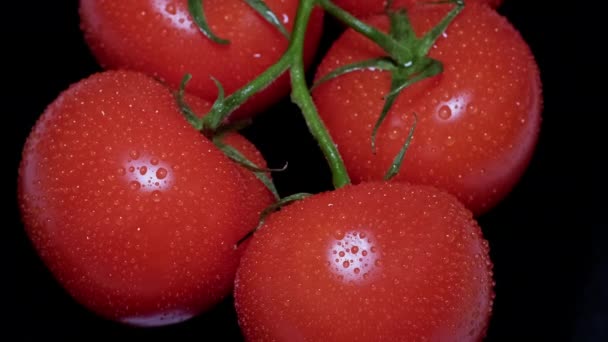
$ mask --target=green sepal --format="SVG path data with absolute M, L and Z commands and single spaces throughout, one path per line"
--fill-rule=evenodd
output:
M 426 78 L 430 78 L 439 74 L 443 71 L 443 64 L 437 60 L 426 58 L 424 62 L 420 62 L 422 63 L 424 69 L 419 73 L 415 74 L 411 77 L 402 83 L 397 87 L 391 90 L 386 96 L 387 98 L 396 94 L 398 94 L 406 88 L 413 84 L 418 82 Z
M 260 213 L 260 217 L 259 222 L 256 228 L 249 232 L 235 244 L 235 250 L 241 244 L 249 238 L 262 227 L 266 218 L 272 213 L 293 202 L 295 202 L 311 196 L 313 194 L 305 193 L 298 193 L 285 197 L 279 200 L 275 203 L 267 207 Z
M 268 190 L 272 193 L 276 200 L 280 199 L 279 195 L 275 186 L 271 179 L 266 174 L 269 170 L 261 168 L 249 160 L 235 148 L 227 144 L 222 141 L 221 136 L 215 136 L 212 140 L 215 145 L 230 159 L 254 173 L 255 176 L 265 185 Z
M 350 64 L 340 67 L 336 69 L 322 77 L 318 80 L 312 85 L 311 90 L 319 86 L 319 85 L 332 79 L 348 73 L 364 70 L 373 70 L 375 69 L 383 71 L 390 71 L 398 69 L 396 65 L 390 57 L 379 57 Z
M 187 103 L 185 100 L 185 89 L 187 84 L 192 78 L 191 74 L 185 74 L 181 81 L 180 86 L 178 90 L 175 94 L 175 98 L 178 104 L 180 110 L 186 119 L 196 130 L 201 131 L 203 127 L 203 120 L 198 116 L 196 114 Z
M 411 127 L 405 142 L 401 149 L 395 158 L 391 166 L 385 175 L 384 180 L 388 181 L 398 174 L 400 170 L 402 164 L 406 153 L 410 145 L 413 138 L 415 129 L 417 124 L 417 114 L 413 113 L 414 117 L 414 121 Z
M 226 45 L 230 43 L 230 41 L 219 37 L 213 33 L 207 22 L 203 7 L 202 0 L 188 0 L 188 8 L 190 14 L 202 33 L 209 39 L 218 44 Z
M 418 57 L 426 56 L 429 52 L 431 48 L 435 43 L 438 38 L 446 31 L 448 27 L 451 23 L 464 8 L 464 0 L 447 0 L 445 1 L 441 1 L 436 3 L 454 3 L 456 6 L 441 20 L 439 24 L 435 26 L 429 31 L 418 41 L 416 49 L 413 50 L 418 53 Z
M 204 116 L 203 123 L 204 128 L 213 131 L 217 130 L 221 124 L 223 119 L 223 112 L 225 104 L 225 91 L 221 83 L 216 78 L 212 77 L 211 78 L 218 89 L 218 95 L 210 110 L 208 115 Z
M 282 35 L 289 40 L 290 38 L 290 34 L 281 22 L 276 15 L 266 4 L 263 0 L 245 0 L 245 2 L 257 12 L 268 22 L 272 25 L 279 30 Z
M 385 119 L 398 96 L 400 92 L 394 92 L 394 90 L 399 88 L 408 81 L 402 70 L 397 70 L 391 73 L 391 83 L 389 95 L 385 96 L 385 103 L 372 131 L 371 140 L 371 145 L 372 151 L 375 155 L 376 147 L 376 140 L 378 131 Z

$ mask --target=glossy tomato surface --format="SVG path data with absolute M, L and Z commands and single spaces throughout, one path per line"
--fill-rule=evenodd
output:
M 217 97 L 218 89 L 212 78 L 219 80 L 228 95 L 246 84 L 279 60 L 288 45 L 288 40 L 275 28 L 242 0 L 218 0 L 204 1 L 203 5 L 208 24 L 216 35 L 230 41 L 228 45 L 217 44 L 205 37 L 193 21 L 188 11 L 187 0 L 136 0 L 128 1 L 80 0 L 81 24 L 85 38 L 94 54 L 103 67 L 112 69 L 125 68 L 141 71 L 159 78 L 177 88 L 186 72 L 193 75 L 187 89 L 201 98 L 212 101 Z M 232 119 L 242 119 L 261 112 L 288 94 L 290 88 L 288 75 L 284 75 L 263 91 L 252 98 L 233 115 Z M 292 29 L 299 0 L 265 0 L 267 4 L 288 31 Z M 322 29 L 322 11 L 316 11 L 311 18 L 305 46 L 305 61 L 311 62 L 317 47 Z
M 523 174 L 534 152 L 540 127 L 542 99 L 539 71 L 528 46 L 515 29 L 507 20 L 488 7 L 470 4 L 454 21 L 430 52 L 430 56 L 442 62 L 444 67 L 443 73 L 412 85 L 400 94 L 378 133 L 376 154 L 371 147 L 372 130 L 381 112 L 391 81 L 390 73 L 376 70 L 363 70 L 344 75 L 320 85 L 313 93 L 319 112 L 338 145 L 352 179 L 356 182 L 382 179 L 403 145 L 416 117 L 417 125 L 401 171 L 395 179 L 437 186 L 455 195 L 478 215 L 487 211 L 507 195 Z M 321 63 L 317 72 L 317 79 L 340 66 L 354 62 L 382 56 L 382 51 L 361 35 L 349 30 L 336 41 Z M 450 6 L 420 6 L 408 13 L 415 31 L 420 35 L 438 23 Z M 371 24 L 388 30 L 389 20 L 382 15 L 370 19 Z
M 199 133 L 190 127 L 179 111 L 174 98 L 166 87 L 145 75 L 133 72 L 112 71 L 94 75 L 73 85 L 52 103 L 38 121 L 25 145 L 20 169 L 19 190 L 20 206 L 26 230 L 41 257 L 57 279 L 76 300 L 103 317 L 134 325 L 151 326 L 180 322 L 211 307 L 230 293 L 240 252 L 234 248 L 236 242 L 257 224 L 258 213 L 271 202 L 265 193 L 252 205 L 245 202 L 256 180 L 243 177 L 235 165 Z
M 335 0 L 334 3 L 355 16 L 363 18 L 382 13 L 386 7 L 388 1 L 384 0 Z M 438 6 L 430 1 L 416 0 L 394 0 L 392 3 L 391 9 L 403 8 L 410 9 L 416 6 Z M 499 7 L 504 0 L 467 0 L 465 3 L 466 5 L 474 3 L 478 3 L 487 4 L 493 8 Z
M 478 218 L 489 245 L 494 274 L 496 296 L 485 342 L 506 341 L 557 341 L 608 342 L 608 216 L 604 214 L 608 186 L 603 118 L 605 91 L 592 80 L 602 80 L 603 40 L 603 13 L 588 2 L 573 2 L 561 7 L 556 2 L 508 0 L 498 9 L 520 32 L 532 49 L 541 71 L 544 97 L 543 122 L 538 145 L 529 168 L 512 192 L 498 205 Z M 8 172 L 2 193 L 5 201 L 0 264 L 2 268 L 2 317 L 0 341 L 19 341 L 243 341 L 231 296 L 209 310 L 183 323 L 148 329 L 143 329 L 101 318 L 75 301 L 56 280 L 43 263 L 25 231 L 16 196 L 19 164 L 26 139 L 43 110 L 68 86 L 100 70 L 79 29 L 78 0 L 58 1 L 10 1 L 3 4 L 5 16 L 0 24 L 4 47 L 3 92 L 3 170 Z M 273 174 L 279 193 L 286 195 L 301 191 L 315 193 L 331 189 L 331 179 L 325 162 L 296 107 L 286 99 L 255 119 L 253 125 L 241 132 L 259 148 L 271 167 L 279 168 L 289 162 L 287 170 Z M 344 26 L 328 19 L 318 59 L 342 32 Z
M 470 212 L 452 196 L 432 188 L 398 183 L 365 183 L 311 197 L 286 207 L 269 217 L 253 239 L 241 260 L 235 285 L 235 305 L 244 337 L 249 341 L 478 341 L 484 336 L 491 310 L 493 298 L 491 264 L 488 253 L 488 246 Z

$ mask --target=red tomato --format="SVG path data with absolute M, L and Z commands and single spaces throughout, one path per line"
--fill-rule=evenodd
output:
M 134 325 L 148 326 L 168 324 L 182 321 L 212 306 L 230 293 L 241 251 L 234 250 L 235 243 L 257 224 L 257 214 L 271 202 L 267 193 L 260 194 L 255 205 L 242 202 L 253 197 L 245 192 L 255 188 L 251 178 L 243 177 L 238 168 L 209 141 L 191 127 L 182 116 L 170 91 L 152 78 L 135 72 L 112 71 L 97 74 L 70 87 L 50 105 L 35 126 L 25 145 L 19 176 L 19 199 L 25 228 L 41 257 L 57 279 L 76 300 L 103 317 Z
M 122 1 L 80 0 L 81 25 L 88 44 L 101 65 L 107 68 L 124 68 L 137 70 L 161 78 L 174 87 L 178 86 L 185 73 L 194 75 L 187 89 L 205 100 L 214 100 L 217 96 L 217 87 L 210 77 L 214 77 L 220 81 L 229 95 L 260 74 L 279 59 L 288 46 L 288 41 L 278 30 L 268 23 L 242 0 L 214 0 L 204 1 L 204 9 L 209 25 L 215 34 L 230 41 L 231 45 L 220 45 L 211 41 L 202 34 L 188 13 L 186 0 L 138 0 Z M 285 74 L 262 92 L 257 94 L 235 112 L 232 119 L 245 118 L 266 108 L 289 93 L 289 76 Z M 292 29 L 299 0 L 266 0 L 266 2 L 288 30 Z M 311 18 L 305 46 L 305 61 L 311 62 L 322 31 L 322 11 L 316 11 Z
M 364 183 L 311 197 L 286 207 L 269 217 L 263 227 L 256 234 L 241 260 L 235 283 L 235 302 L 241 328 L 247 341 L 479 341 L 485 334 L 491 311 L 493 298 L 491 263 L 488 254 L 488 245 L 471 213 L 455 198 L 434 188 L 400 183 Z
M 382 13 L 386 5 L 387 1 L 385 0 L 334 0 L 333 2 L 340 7 L 357 17 L 369 17 L 370 15 Z M 409 9 L 417 5 L 422 6 L 428 5 L 429 6 L 438 6 L 434 4 L 425 4 L 425 2 L 431 3 L 433 1 L 415 0 L 394 0 L 392 8 L 404 8 Z M 466 0 L 465 4 L 480 3 L 484 3 L 489 5 L 493 8 L 498 8 L 502 2 L 502 0 Z
M 442 74 L 415 84 L 402 92 L 380 129 L 377 138 L 377 154 L 373 154 L 370 144 L 372 129 L 381 112 L 390 84 L 390 72 L 366 70 L 344 75 L 319 86 L 313 93 L 319 112 L 338 146 L 353 181 L 358 182 L 382 178 L 403 144 L 413 123 L 413 112 L 418 116 L 418 123 L 401 171 L 395 179 L 437 186 L 454 194 L 476 214 L 481 214 L 496 205 L 513 188 L 528 165 L 538 137 L 542 101 L 539 71 L 529 48 L 519 34 L 506 20 L 488 7 L 469 5 L 456 19 L 431 51 L 430 56 L 442 62 L 445 68 Z M 349 29 L 332 47 L 320 65 L 316 76 L 322 76 L 342 65 L 383 55 L 382 51 L 366 38 Z M 416 32 L 420 35 L 440 21 L 446 11 L 445 7 L 426 6 L 414 8 L 409 15 Z M 370 23 L 386 30 L 390 24 L 385 16 L 370 18 Z

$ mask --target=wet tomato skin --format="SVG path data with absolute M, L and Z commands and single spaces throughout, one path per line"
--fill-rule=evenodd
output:
M 334 3 L 357 17 L 363 18 L 364 17 L 368 17 L 375 14 L 379 14 L 383 12 L 387 2 L 386 0 L 335 0 Z M 426 1 L 416 0 L 393 0 L 391 9 L 403 8 L 410 9 L 416 6 L 437 6 L 437 4 L 424 3 Z M 475 3 L 486 4 L 493 8 L 497 8 L 502 4 L 503 0 L 467 0 L 466 5 Z
M 18 195 L 24 226 L 35 248 L 58 281 L 77 301 L 103 317 L 132 325 L 153 326 L 181 322 L 209 308 L 230 293 L 241 251 L 234 249 L 234 244 L 257 223 L 257 213 L 250 212 L 254 207 L 243 205 L 244 189 L 249 189 L 248 180 L 241 176 L 237 167 L 205 138 L 184 120 L 170 91 L 152 78 L 135 72 L 109 71 L 92 76 L 71 86 L 49 106 L 36 124 L 26 142 L 19 171 Z M 260 200 L 259 210 L 266 205 Z
M 477 215 L 487 212 L 503 199 L 521 178 L 530 161 L 536 145 L 540 128 L 542 103 L 541 84 L 538 67 L 528 46 L 513 26 L 504 18 L 486 6 L 471 4 L 465 8 L 431 50 L 429 56 L 443 62 L 444 70 L 441 74 L 414 84 L 401 93 L 378 132 L 376 154 L 370 148 L 372 130 L 380 114 L 390 86 L 390 72 L 366 70 L 344 75 L 322 84 L 312 92 L 321 116 L 338 146 L 353 182 L 381 180 L 405 141 L 414 119 L 414 113 L 418 119 L 413 140 L 408 150 L 401 170 L 394 180 L 433 185 L 452 193 Z M 349 30 L 337 40 L 323 59 L 317 71 L 317 79 L 342 65 L 383 55 L 383 51 L 355 31 Z M 420 36 L 439 22 L 449 8 L 445 6 L 418 6 L 407 12 L 416 32 Z M 368 19 L 370 23 L 384 30 L 388 29 L 389 21 L 384 15 Z
M 216 44 L 204 36 L 188 14 L 187 0 L 138 0 L 124 1 L 80 0 L 81 26 L 86 40 L 94 55 L 103 67 L 111 69 L 123 68 L 137 70 L 162 79 L 175 88 L 187 72 L 193 76 L 187 90 L 206 100 L 213 101 L 219 92 L 211 77 L 215 78 L 221 82 L 227 94 L 233 93 L 278 61 L 288 45 L 288 41 L 281 33 L 241 0 L 204 0 L 204 10 L 209 25 L 215 34 L 231 42 L 227 45 Z M 262 111 L 289 93 L 289 76 L 285 74 L 261 92 L 251 98 L 232 115 L 231 119 L 244 119 Z M 323 12 L 316 9 L 311 18 L 305 40 L 305 60 L 307 64 L 312 61 L 322 32 Z M 266 0 L 265 2 L 290 32 L 292 28 L 299 0 Z
M 492 306 L 493 285 L 488 246 L 470 212 L 452 196 L 431 187 L 396 183 L 363 183 L 314 196 L 288 206 L 268 218 L 263 226 L 255 235 L 243 257 L 237 273 L 235 288 L 235 303 L 240 326 L 247 341 L 479 341 L 484 337 Z

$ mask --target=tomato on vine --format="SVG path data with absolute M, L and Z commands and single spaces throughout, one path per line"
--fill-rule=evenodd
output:
M 470 4 L 457 16 L 444 34 L 432 45 L 428 45 L 431 66 L 435 66 L 432 76 L 409 85 L 398 94 L 383 121 L 378 121 L 389 97 L 394 95 L 394 82 L 400 76 L 385 70 L 370 67 L 344 74 L 321 83 L 312 93 L 321 116 L 338 146 L 350 175 L 354 182 L 382 179 L 408 138 L 408 132 L 415 125 L 414 133 L 403 163 L 403 169 L 394 179 L 437 186 L 455 195 L 476 214 L 481 214 L 493 207 L 510 192 L 525 171 L 535 147 L 540 127 L 542 98 L 539 72 L 530 49 L 513 26 L 489 7 Z M 372 42 L 349 29 L 333 45 L 317 69 L 317 80 L 348 64 L 369 60 L 377 60 L 386 54 Z M 407 13 L 413 29 L 420 37 L 445 16 L 446 6 L 417 6 Z M 369 23 L 387 31 L 390 25 L 387 16 L 377 16 L 369 19 Z M 414 59 L 400 67 L 400 72 L 416 65 L 418 60 Z
M 241 329 L 247 341 L 479 341 L 485 335 L 492 307 L 493 285 L 488 246 L 470 212 L 454 197 L 431 187 L 394 183 L 364 183 L 312 196 L 288 206 L 267 218 L 264 225 L 254 236 L 241 261 L 235 283 L 235 304 Z
M 38 121 L 25 145 L 19 175 L 19 200 L 25 228 L 42 259 L 60 283 L 77 301 L 103 317 L 134 325 L 151 326 L 180 322 L 209 308 L 230 293 L 242 249 L 234 249 L 236 242 L 257 225 L 259 213 L 273 202 L 273 197 L 252 174 L 246 175 L 211 142 L 189 125 L 182 115 L 172 93 L 163 85 L 145 75 L 128 71 L 109 71 L 94 75 L 71 86 L 50 105 Z M 261 158 L 243 138 L 233 137 L 226 141 L 238 148 L 245 146 L 243 153 L 259 163 Z M 203 101 L 192 107 L 206 106 Z
M 204 99 L 211 101 L 217 97 L 218 89 L 211 77 L 219 81 L 229 95 L 246 84 L 264 71 L 278 60 L 289 44 L 289 40 L 243 0 L 214 0 L 204 1 L 203 8 L 207 24 L 218 38 L 214 41 L 203 34 L 190 14 L 187 0 L 140 0 L 122 1 L 80 0 L 81 25 L 87 42 L 95 56 L 103 67 L 113 69 L 132 69 L 158 77 L 177 89 L 185 73 L 194 75 L 187 90 Z M 234 113 L 232 119 L 244 119 L 262 111 L 286 95 L 290 89 L 288 75 L 284 75 L 251 98 Z M 292 30 L 299 0 L 264 0 L 287 33 Z M 322 11 L 315 11 L 311 19 L 305 42 L 305 59 L 307 64 L 312 61 L 322 30 Z

